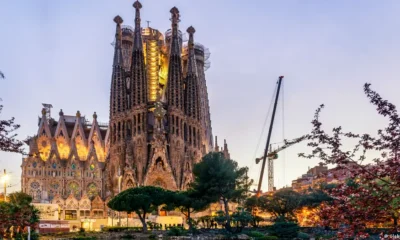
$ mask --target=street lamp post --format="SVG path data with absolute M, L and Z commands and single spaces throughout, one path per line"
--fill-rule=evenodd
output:
M 6 172 L 6 169 L 4 169 L 4 174 L 2 178 L 2 180 L 4 184 L 4 201 L 8 200 L 6 198 L 6 194 L 7 184 L 8 176 Z

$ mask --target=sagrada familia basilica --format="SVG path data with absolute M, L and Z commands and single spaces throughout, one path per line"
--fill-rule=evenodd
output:
M 211 151 L 222 151 L 229 158 L 227 145 L 220 149 L 212 134 L 209 105 L 205 74 L 208 63 L 209 51 L 202 45 L 194 42 L 195 28 L 189 27 L 185 35 L 179 30 L 180 14 L 176 7 L 171 9 L 171 28 L 163 35 L 159 30 L 148 27 L 141 28 L 141 3 L 137 1 L 133 4 L 135 11 L 135 19 L 134 28 L 122 25 L 123 21 L 120 15 L 114 18 L 116 26 L 110 96 L 109 124 L 99 123 L 95 112 L 92 121 L 88 121 L 79 111 L 74 115 L 66 115 L 60 110 L 58 120 L 51 117 L 49 104 L 42 111 L 37 134 L 26 141 L 29 146 L 29 157 L 22 159 L 22 190 L 32 196 L 35 202 L 57 203 L 62 211 L 62 219 L 71 220 L 84 216 L 106 216 L 106 202 L 121 191 L 132 187 L 151 185 L 173 190 L 184 190 L 192 180 L 192 168 L 206 154 Z

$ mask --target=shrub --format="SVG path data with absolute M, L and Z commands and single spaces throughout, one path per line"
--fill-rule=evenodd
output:
M 127 230 L 132 231 L 138 232 L 142 231 L 142 227 L 105 227 L 104 226 L 103 231 L 108 232 L 116 232 L 129 231 Z
M 276 236 L 266 236 L 262 239 L 265 240 L 277 240 L 280 239 Z
M 298 232 L 298 233 L 297 237 L 301 239 L 310 239 L 310 236 L 306 233 L 302 232 Z
M 161 230 L 162 228 L 162 224 L 157 223 L 149 221 L 148 220 L 147 225 L 150 230 Z
M 268 236 L 260 232 L 256 231 L 251 231 L 247 233 L 246 234 L 250 237 L 251 237 L 256 240 L 278 240 L 278 237 L 274 236 Z
M 337 236 L 334 234 L 324 234 L 326 235 L 321 235 L 316 238 L 316 239 L 320 240 L 321 239 L 333 239 Z
M 262 233 L 257 231 L 251 231 L 248 233 L 246 233 L 248 236 L 254 238 L 256 240 L 260 240 L 265 238 L 263 237 L 267 237 Z
M 120 237 L 122 239 L 135 239 L 135 236 L 130 234 L 125 234 Z
M 91 236 L 76 236 L 78 237 L 74 237 L 70 239 L 77 240 L 93 240 L 97 239 L 97 238 L 93 236 L 89 237 Z
M 14 237 L 15 240 L 23 240 L 28 239 L 28 233 L 17 233 Z M 39 234 L 35 232 L 31 232 L 31 236 L 30 236 L 31 238 L 29 239 L 34 240 L 38 240 L 39 238 Z
M 178 227 L 171 227 L 168 232 L 167 235 L 170 236 L 185 236 L 187 233 L 187 231 Z
M 155 234 L 151 234 L 151 236 L 150 234 L 148 238 L 154 240 L 152 239 L 157 239 L 157 236 Z
M 299 227 L 297 223 L 291 222 L 277 222 L 273 224 L 271 228 L 271 234 L 278 237 L 279 239 L 286 238 L 292 239 L 290 238 L 296 238 L 299 230 Z

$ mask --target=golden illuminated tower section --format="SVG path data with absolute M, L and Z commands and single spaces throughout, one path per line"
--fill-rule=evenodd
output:
M 145 60 L 146 66 L 146 73 L 148 80 L 148 101 L 152 102 L 156 101 L 157 95 L 157 90 L 159 86 L 160 80 L 160 70 L 163 62 L 162 60 L 162 52 L 161 50 L 163 46 L 164 39 L 162 34 L 157 30 L 150 27 L 143 29 L 142 33 L 144 45 Z

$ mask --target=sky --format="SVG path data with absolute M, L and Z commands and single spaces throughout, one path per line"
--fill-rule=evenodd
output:
M 314 111 L 321 103 L 325 104 L 321 119 L 327 131 L 340 124 L 346 131 L 376 133 L 377 129 L 385 127 L 387 120 L 377 115 L 374 108 L 363 94 L 363 84 L 367 82 L 385 98 L 399 106 L 400 72 L 400 2 L 387 0 L 382 1 L 362 0 L 347 1 L 295 0 L 272 1 L 258 0 L 241 1 L 237 0 L 142 0 L 142 27 L 150 20 L 150 26 L 164 32 L 170 27 L 170 10 L 174 5 L 180 10 L 181 16 L 180 30 L 184 31 L 191 25 L 196 28 L 195 40 L 209 48 L 211 65 L 206 74 L 211 112 L 213 134 L 218 136 L 220 147 L 226 138 L 232 158 L 242 166 L 249 166 L 249 176 L 258 182 L 260 166 L 254 163 L 254 158 L 261 156 L 265 145 L 267 131 L 263 134 L 258 148 L 259 138 L 275 87 L 278 76 L 285 75 L 271 142 L 278 143 L 310 132 Z M 18 138 L 22 140 L 37 133 L 42 103 L 49 103 L 54 106 L 52 115 L 56 117 L 61 108 L 66 115 L 74 115 L 78 109 L 91 120 L 93 112 L 97 112 L 99 121 L 108 122 L 109 98 L 113 53 L 112 43 L 115 32 L 114 16 L 119 15 L 124 19 L 124 24 L 134 25 L 133 1 L 124 0 L 14 1 L 0 1 L 0 69 L 7 78 L 0 81 L 0 96 L 4 107 L 0 120 L 14 117 L 21 127 L 18 131 Z M 302 159 L 297 157 L 297 153 L 310 151 L 304 144 L 299 144 L 282 151 L 275 163 L 275 185 L 279 188 L 288 184 L 318 163 L 319 159 Z M 22 155 L 0 152 L 0 169 L 6 169 L 11 175 L 12 192 L 20 189 Z M 265 174 L 263 189 L 268 188 Z

